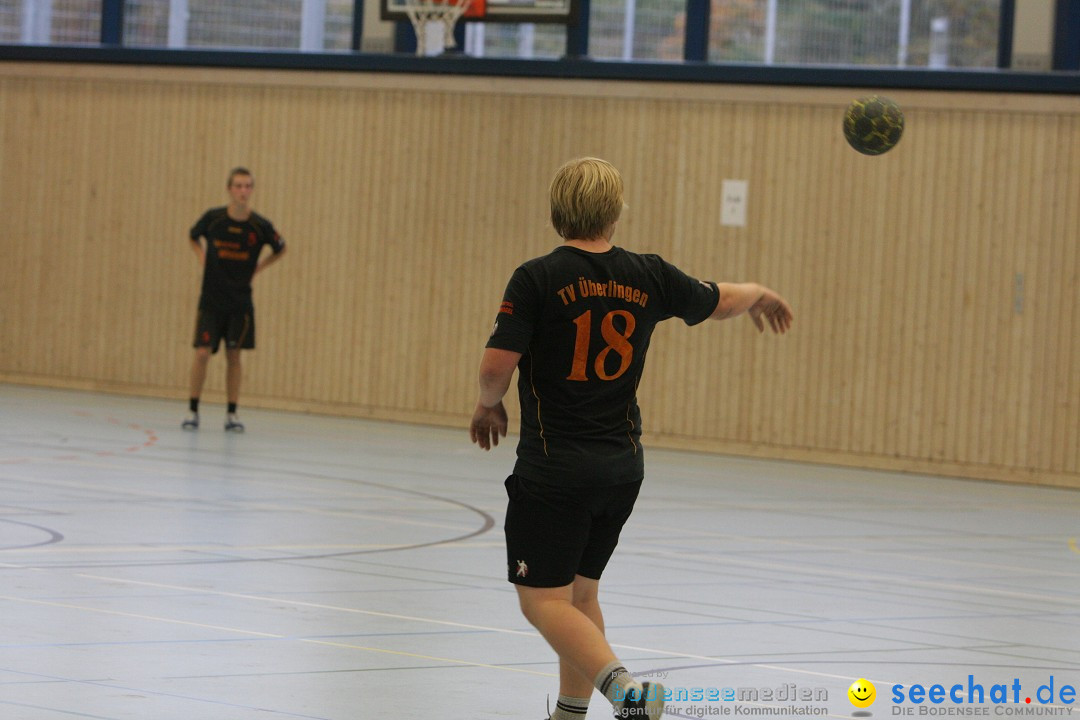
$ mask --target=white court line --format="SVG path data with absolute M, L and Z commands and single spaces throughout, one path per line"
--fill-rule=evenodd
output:
M 373 652 L 448 663 L 557 678 L 557 674 L 512 667 L 493 665 L 457 659 L 406 652 L 339 642 L 305 638 L 296 638 L 291 636 L 195 622 L 142 614 L 96 608 L 68 603 L 21 598 L 10 596 L 0 595 L 0 600 L 33 604 L 68 609 L 81 610 L 96 613 L 220 631 L 271 639 L 288 639 L 305 643 L 363 650 Z M 183 589 L 179 586 L 171 586 L 133 581 L 125 581 L 113 578 L 96 578 L 164 588 Z M 271 599 L 228 593 L 224 593 L 202 590 L 202 594 L 212 594 L 233 597 L 266 600 Z M 293 604 L 332 609 L 331 606 L 321 606 L 308 603 L 295 603 Z M 372 612 L 367 614 L 381 614 L 391 618 L 398 616 Z M 191 591 L 200 591 L 196 588 L 186 588 Z
M 853 554 L 866 555 L 878 558 L 884 557 L 958 565 L 966 567 L 975 567 L 1020 573 L 1030 573 L 1032 568 L 1028 567 L 938 557 L 930 554 L 915 554 L 884 550 L 878 551 L 843 545 L 816 544 L 803 540 L 789 540 L 784 538 L 739 536 L 698 530 L 694 535 L 724 540 L 737 540 L 741 542 L 751 542 L 789 546 L 795 546 L 803 550 L 847 552 Z M 1050 569 L 1039 569 L 1040 574 L 1072 578 L 1077 576 L 1076 571 L 1057 571 Z M 1075 538 L 1068 538 L 1069 545 L 1073 552 L 1080 553 Z M 671 530 L 662 526 L 645 525 L 639 527 L 646 527 L 653 530 Z M 917 536 L 895 536 L 899 540 L 919 539 Z M 649 545 L 657 541 L 632 540 L 635 542 Z M 680 532 L 686 534 L 687 530 L 680 528 Z M 1045 543 L 1052 546 L 1057 543 Z
M 543 639 L 537 632 L 473 624 L 331 605 L 295 600 L 213 590 L 201 588 L 84 574 L 77 575 L 88 579 L 204 594 L 276 604 L 282 604 L 415 622 Z M 720 664 L 745 664 L 740 661 L 726 658 L 622 644 L 611 644 L 615 648 L 685 659 L 698 660 Z M 852 681 L 859 679 L 848 675 L 838 675 L 769 664 L 751 663 L 750 667 Z M 459 660 L 450 662 L 512 670 L 517 669 L 484 665 Z M 361 648 L 395 654 L 408 654 L 369 648 Z
M 318 639 L 296 638 L 283 635 L 119 611 L 108 610 L 52 601 L 35 600 L 0 595 L 0 600 L 4 600 L 86 611 L 103 614 L 148 620 L 274 639 L 290 639 L 305 643 L 359 650 L 468 666 L 556 678 L 558 674 L 463 660 Z M 285 604 L 455 627 L 539 638 L 538 633 L 390 613 L 238 593 L 209 590 L 201 588 L 84 574 L 77 574 L 82 578 L 164 589 L 169 589 L 278 604 Z M 738 661 L 719 657 L 669 651 L 630 645 L 616 644 L 611 647 L 687 659 L 694 659 L 720 664 L 742 664 Z M 750 662 L 749 667 L 841 680 L 854 680 L 853 676 L 824 673 L 779 665 Z M 879 679 L 865 678 L 876 684 L 890 686 L 897 683 Z M 849 716 L 828 714 L 828 717 L 846 718 Z
M 412 545 L 396 544 L 305 544 L 283 545 L 217 545 L 213 544 L 193 545 L 163 545 L 145 546 L 140 545 L 110 546 L 59 547 L 54 545 L 20 549 L 18 553 L 47 554 L 83 554 L 106 553 L 112 554 L 127 553 L 203 552 L 242 551 L 326 551 L 330 550 L 339 551 L 374 549 L 386 549 L 412 547 Z M 15 564 L 9 567 L 20 567 Z
M 765 561 L 759 559 L 745 560 L 728 557 L 720 557 L 713 554 L 686 551 L 674 552 L 655 550 L 646 550 L 637 552 L 642 556 L 706 560 L 716 563 L 756 569 L 766 569 L 777 570 L 796 575 L 826 575 L 843 578 L 847 580 L 869 580 L 895 585 L 897 581 L 895 576 L 868 573 L 861 571 L 854 577 L 850 570 L 815 566 L 809 570 L 805 565 L 798 565 Z M 904 583 L 930 589 L 944 590 L 1038 601 L 1075 608 L 1077 599 L 1073 596 L 1056 596 L 1044 594 L 1016 591 L 959 583 L 951 583 L 904 577 Z
M 375 520 L 383 523 L 461 532 L 468 532 L 476 529 L 476 525 L 451 524 L 407 519 L 389 515 L 384 512 L 366 510 L 356 511 L 313 508 L 272 502 L 252 503 L 231 500 L 225 501 L 228 506 L 249 510 L 286 512 L 293 514 Z M 13 476 L 7 475 L 7 479 L 28 484 L 45 485 L 72 490 L 83 490 L 93 492 L 102 502 L 117 496 L 132 497 L 147 501 L 160 502 L 191 501 L 191 495 L 143 491 L 136 487 L 104 488 L 99 484 Z M 377 494 L 365 493 L 346 493 L 341 490 L 324 489 L 311 495 L 339 496 L 347 494 L 351 498 L 369 501 L 373 499 L 389 501 L 395 511 L 419 510 L 423 512 L 440 511 L 473 512 L 457 504 L 438 497 L 427 497 L 422 504 L 403 506 L 397 503 L 407 500 L 416 503 L 417 499 L 412 492 L 405 490 L 398 492 L 389 491 Z M 241 482 L 252 482 L 274 485 L 271 481 L 242 478 Z M 315 502 L 316 498 L 300 495 L 298 502 Z M 354 483 L 353 479 L 327 478 L 334 482 Z M 192 503 L 196 507 L 205 506 L 208 502 Z M 360 481 L 366 486 L 375 481 Z M 173 473 L 178 477 L 185 476 Z
M 188 626 L 236 633 L 266 638 L 283 639 L 282 635 L 207 624 L 128 612 L 103 609 L 61 602 L 22 598 L 4 595 L 0 595 L 0 600 L 33 604 L 60 608 L 82 610 L 102 614 Z

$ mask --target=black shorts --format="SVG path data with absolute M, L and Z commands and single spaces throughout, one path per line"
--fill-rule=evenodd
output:
M 223 338 L 227 349 L 255 349 L 255 324 L 253 307 L 230 312 L 222 312 L 212 309 L 200 308 L 198 312 L 193 346 L 197 348 L 202 347 L 210 347 L 213 353 L 217 352 Z
M 509 499 L 504 528 L 507 548 L 508 580 L 513 583 L 533 587 L 561 587 L 572 583 L 576 575 L 599 580 L 616 546 L 623 526 L 631 514 L 641 486 L 641 481 L 611 486 L 565 488 L 540 484 L 512 475 L 504 482 Z

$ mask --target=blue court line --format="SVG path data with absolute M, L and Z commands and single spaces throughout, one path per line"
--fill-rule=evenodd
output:
M 278 642 L 296 638 L 268 638 L 253 637 L 249 638 L 229 638 L 207 639 L 177 640 L 118 641 L 88 642 L 66 642 L 14 644 L 0 644 L 0 649 L 60 648 L 91 647 L 136 646 L 171 645 L 200 644 L 236 643 L 259 642 Z
M 0 672 L 5 672 L 48 680 L 93 686 L 153 696 L 177 699 L 225 707 L 230 707 L 288 717 L 299 718 L 303 720 L 333 720 L 332 718 L 299 714 L 259 707 L 219 701 L 172 693 L 161 692 L 98 681 L 85 680 L 40 674 L 6 668 L 0 668 Z
M 0 705 L 11 706 L 36 710 L 43 710 L 60 714 L 83 718 L 91 718 L 94 720 L 119 720 L 119 718 L 112 716 L 108 716 L 92 715 L 80 712 L 65 710 L 53 707 L 48 707 L 0 700 Z
M 990 669 L 1007 669 L 1012 672 L 1029 671 L 1065 671 L 1080 670 L 1080 666 L 1074 667 L 1050 666 L 1021 666 L 1008 664 L 988 663 L 929 661 L 861 660 L 856 661 L 846 660 L 818 660 L 800 661 L 782 657 L 783 662 L 788 665 L 810 666 L 829 665 L 888 665 L 930 667 L 952 667 Z M 769 661 L 761 659 L 720 663 L 699 663 L 691 665 L 680 665 L 656 668 L 649 670 L 635 670 L 634 675 L 638 677 L 647 677 L 661 672 L 718 667 L 727 668 L 742 666 L 757 666 Z
M 285 641 L 293 642 L 307 640 L 344 640 L 356 638 L 411 636 L 460 635 L 471 634 L 480 635 L 497 633 L 495 630 L 440 630 L 433 631 L 369 633 L 334 635 L 304 636 L 286 636 L 267 638 L 256 637 L 246 638 L 212 638 L 206 639 L 127 641 L 98 642 L 5 644 L 0 644 L 0 649 L 52 648 L 77 647 L 149 646 L 158 645 L 212 644 L 223 643 L 279 643 Z
M 719 620 L 714 622 L 656 623 L 630 624 L 605 624 L 608 630 L 617 629 L 661 628 L 670 627 L 699 627 L 743 625 L 747 626 L 760 625 L 792 626 L 822 624 L 839 624 L 843 623 L 862 624 L 875 624 L 883 622 L 900 622 L 941 620 L 1028 619 L 1043 621 L 1048 619 L 1046 614 L 1032 613 L 1011 614 L 1003 613 L 992 614 L 923 616 L 915 614 L 907 616 L 887 617 L 831 618 L 781 620 Z M 1051 618 L 1080 616 L 1080 613 L 1055 613 Z

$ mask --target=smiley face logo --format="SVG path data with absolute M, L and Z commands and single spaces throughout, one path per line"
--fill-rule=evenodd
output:
M 876 700 L 876 689 L 874 685 L 865 679 L 860 678 L 851 685 L 848 690 L 848 697 L 853 706 L 860 708 L 865 708 L 870 706 Z

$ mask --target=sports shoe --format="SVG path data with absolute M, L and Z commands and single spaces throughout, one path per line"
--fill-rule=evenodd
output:
M 224 428 L 226 431 L 237 432 L 244 432 L 244 426 L 238 419 L 237 415 L 234 413 L 228 413 L 225 421 Z
M 615 717 L 621 720 L 656 720 L 662 716 L 664 708 L 664 686 L 657 682 L 642 682 L 642 692 L 633 698 L 627 698 L 623 701 L 621 706 L 616 708 L 614 712 Z
M 184 419 L 181 426 L 183 430 L 197 430 L 199 427 L 199 416 L 197 412 L 191 414 L 188 418 Z

